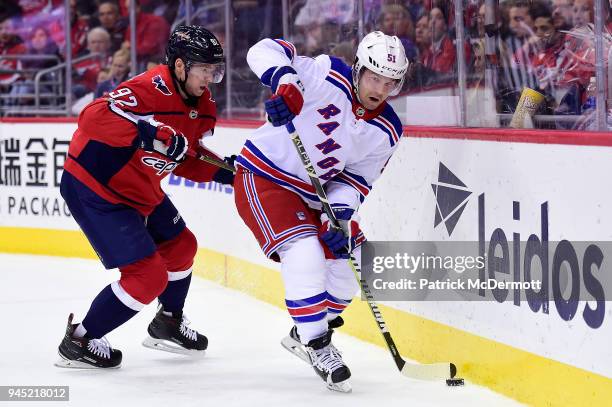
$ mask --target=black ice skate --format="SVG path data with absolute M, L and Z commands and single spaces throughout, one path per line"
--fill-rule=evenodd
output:
M 182 311 L 173 313 L 173 316 L 168 316 L 163 313 L 163 307 L 161 304 L 155 317 L 148 327 L 148 332 L 150 336 L 143 341 L 144 346 L 150 348 L 175 353 L 189 355 L 203 355 L 208 343 L 207 337 L 188 327 L 190 321 L 183 315 Z
M 104 338 L 99 339 L 79 338 L 74 336 L 74 331 L 78 325 L 72 324 L 73 316 L 72 312 L 68 318 L 68 322 L 65 335 L 59 347 L 59 354 L 61 359 L 54 364 L 59 367 L 92 369 L 95 368 L 119 368 L 122 360 L 122 354 L 120 350 L 112 349 L 108 341 Z
M 352 374 L 349 369 L 344 363 L 340 353 L 331 342 L 331 337 L 334 331 L 330 329 L 326 334 L 309 342 L 305 349 L 308 354 L 312 366 L 316 373 L 323 379 L 330 390 L 348 393 L 352 391 L 351 385 L 348 380 Z
M 297 327 L 294 325 L 290 331 L 289 335 L 281 340 L 281 345 L 290 352 L 301 359 L 306 363 L 311 364 L 311 361 L 309 356 L 305 349 L 305 346 L 301 342 L 297 331 Z M 338 316 L 332 320 L 328 321 L 328 328 L 333 329 L 338 328 L 344 325 L 344 322 L 341 316 Z

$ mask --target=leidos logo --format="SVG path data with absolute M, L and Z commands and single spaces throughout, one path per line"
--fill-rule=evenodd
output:
M 432 184 L 433 192 L 436 198 L 436 203 L 434 228 L 438 226 L 443 221 L 450 237 L 460 217 L 468 202 L 468 198 L 471 194 L 464 183 L 443 164 L 440 161 L 438 176 L 438 184 Z
M 559 316 L 566 321 L 572 321 L 578 314 L 590 328 L 600 328 L 605 318 L 606 294 L 601 280 L 604 279 L 602 265 L 605 259 L 604 252 L 598 244 L 581 242 L 575 243 L 565 240 L 550 243 L 548 233 L 549 229 L 548 202 L 543 202 L 540 206 L 539 234 L 533 233 L 526 238 L 517 232 L 505 230 L 495 225 L 486 228 L 486 220 L 504 219 L 511 214 L 514 222 L 521 222 L 521 203 L 513 200 L 511 213 L 486 213 L 485 192 L 478 195 L 478 223 L 477 228 L 479 248 L 479 256 L 486 257 L 485 267 L 479 270 L 479 279 L 500 279 L 517 282 L 538 280 L 542 282 L 542 289 L 495 289 L 491 293 L 497 302 L 512 301 L 515 306 L 523 306 L 527 303 L 532 312 L 537 313 L 549 314 L 550 310 L 549 304 L 552 300 Z M 462 182 L 440 162 L 438 180 L 438 184 L 432 184 L 436 198 L 436 208 L 434 228 L 443 221 L 450 236 L 467 203 L 470 193 Z M 485 289 L 480 289 L 479 296 L 486 297 Z M 608 277 L 605 285 L 610 285 Z M 489 236 L 487 230 L 492 230 Z

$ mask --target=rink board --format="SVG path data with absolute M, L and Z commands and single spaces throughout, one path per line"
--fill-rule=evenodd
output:
M 612 193 L 602 186 L 611 170 L 605 139 L 597 146 L 573 145 L 563 140 L 524 139 L 501 142 L 487 134 L 476 135 L 469 140 L 460 140 L 461 133 L 431 131 L 404 139 L 362 210 L 366 235 L 373 240 L 478 240 L 479 209 L 485 214 L 484 233 L 489 236 L 494 228 L 501 228 L 510 236 L 514 233 L 542 235 L 542 203 L 546 206 L 549 240 L 610 240 L 610 222 L 606 209 L 612 207 Z M 406 356 L 422 362 L 453 360 L 465 378 L 524 402 L 535 405 L 603 405 L 612 398 L 609 339 L 612 335 L 609 306 L 602 325 L 593 329 L 578 315 L 571 321 L 562 321 L 551 304 L 549 314 L 531 312 L 528 308 L 496 303 L 439 304 L 394 302 L 382 306 L 382 311 L 400 350 Z M 6 163 L 11 161 L 12 183 L 19 172 L 21 185 L 4 184 L 0 189 L 0 251 L 77 257 L 96 258 L 85 239 L 64 209 L 56 185 L 61 170 L 62 154 L 75 124 L 3 124 L 0 128 L 1 176 L 6 177 Z M 201 247 L 196 263 L 196 273 L 224 285 L 241 290 L 282 308 L 284 304 L 278 266 L 262 256 L 255 241 L 236 215 L 231 189 L 214 184 L 195 184 L 170 176 L 165 188 L 198 238 Z M 461 218 L 450 236 L 441 224 L 434 229 L 435 197 L 430 186 L 436 182 L 441 162 L 472 191 Z M 365 302 L 357 301 L 346 311 L 349 323 L 343 330 L 365 340 L 383 345 Z M 222 153 L 237 152 L 249 130 L 220 126 L 211 146 Z M 521 221 L 512 220 L 514 202 L 520 202 Z

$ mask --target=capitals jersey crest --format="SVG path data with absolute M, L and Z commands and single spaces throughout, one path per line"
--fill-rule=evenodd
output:
M 172 93 L 161 76 L 162 75 L 157 75 L 152 78 L 152 83 L 155 84 L 156 89 L 160 91 L 164 95 L 168 96 L 172 95 Z

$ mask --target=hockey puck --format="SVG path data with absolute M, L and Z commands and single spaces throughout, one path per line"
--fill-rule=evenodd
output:
M 446 379 L 446 382 L 447 386 L 453 387 L 460 386 L 464 386 L 464 379 L 462 378 L 452 378 L 450 379 Z

